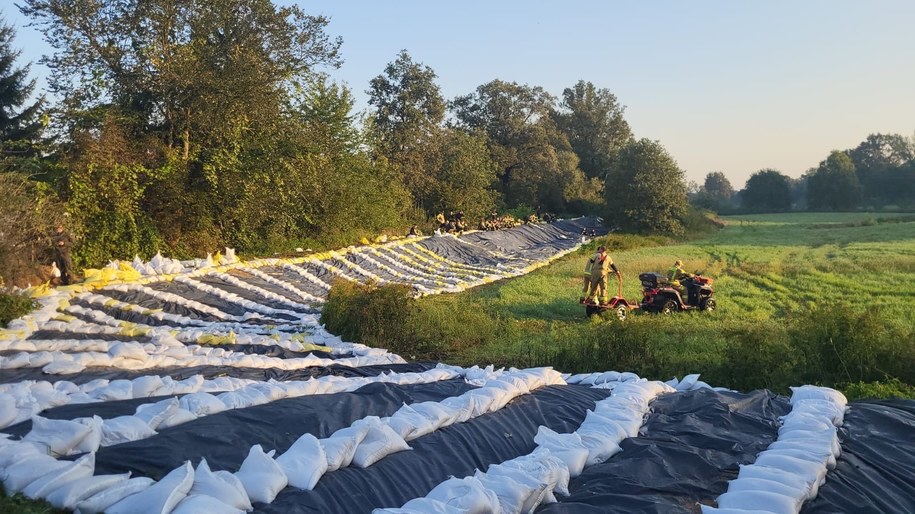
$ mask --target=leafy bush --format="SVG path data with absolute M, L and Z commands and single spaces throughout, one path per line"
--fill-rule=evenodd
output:
M 0 291 L 0 327 L 6 327 L 9 322 L 22 316 L 29 313 L 35 306 L 31 298 L 25 295 L 12 293 L 8 293 Z
M 910 399 L 915 399 L 915 386 L 904 383 L 894 377 L 885 381 L 863 382 L 858 382 L 846 384 L 841 388 L 843 392 L 850 401 L 861 399 L 887 399 L 891 398 Z
M 27 282 L 36 283 L 49 279 L 40 275 L 39 264 L 49 264 L 53 258 L 51 236 L 55 225 L 63 219 L 63 205 L 56 198 L 45 183 L 36 182 L 19 173 L 0 173 L 0 189 L 3 193 L 3 202 L 0 202 L 0 284 L 25 286 Z

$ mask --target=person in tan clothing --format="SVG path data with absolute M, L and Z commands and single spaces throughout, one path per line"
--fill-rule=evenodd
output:
M 607 275 L 612 268 L 614 273 L 619 274 L 619 271 L 606 251 L 606 247 L 601 244 L 596 254 L 589 258 L 585 268 L 586 275 L 583 296 L 586 303 L 592 294 L 594 303 L 598 303 L 599 299 L 603 305 L 608 302 L 607 285 Z

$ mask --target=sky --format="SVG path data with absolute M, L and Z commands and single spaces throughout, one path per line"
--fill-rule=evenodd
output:
M 368 109 L 366 88 L 404 48 L 415 61 L 432 68 L 445 99 L 467 94 L 494 79 L 542 87 L 556 97 L 582 79 L 615 93 L 636 136 L 659 141 L 686 172 L 686 179 L 701 183 L 708 171 L 722 171 L 738 189 L 753 172 L 770 167 L 796 178 L 825 158 L 831 150 L 853 148 L 871 133 L 915 134 L 915 2 L 908 0 L 849 0 L 667 1 L 503 0 L 447 2 L 424 0 L 277 0 L 281 4 L 297 3 L 307 14 L 328 16 L 327 34 L 342 37 L 343 66 L 327 73 L 352 88 L 358 110 Z M 42 86 L 49 71 L 37 63 L 42 55 L 53 51 L 8 0 L 0 0 L 0 12 L 19 30 L 15 44 L 23 50 L 21 61 L 33 61 L 32 72 Z

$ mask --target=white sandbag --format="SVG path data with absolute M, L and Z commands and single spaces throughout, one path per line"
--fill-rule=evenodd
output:
M 519 509 L 510 512 L 529 512 L 538 505 L 543 502 L 544 498 L 551 494 L 552 485 L 547 482 L 532 476 L 526 471 L 521 470 L 503 465 L 491 465 L 485 474 L 486 480 L 479 472 L 474 475 L 486 486 L 494 491 L 502 502 L 510 494 L 493 486 L 505 478 L 509 478 L 521 487 L 523 491 L 527 493 L 522 502 Z M 513 487 L 519 487 L 514 484 L 509 484 Z
M 462 514 L 465 512 L 457 507 L 453 507 L 439 501 L 426 498 L 416 498 L 399 508 L 377 509 L 373 511 L 373 514 Z
M 585 467 L 605 462 L 622 450 L 618 443 L 610 437 L 603 435 L 595 435 L 592 433 L 579 434 L 583 445 L 589 451 Z
M 834 463 L 836 456 L 831 446 L 815 440 L 799 439 L 794 439 L 790 440 L 776 440 L 767 447 L 767 450 L 790 449 L 800 450 L 818 455 Z
M 13 494 L 21 491 L 31 483 L 46 474 L 61 470 L 72 463 L 65 461 L 59 461 L 47 455 L 35 454 L 26 457 L 8 466 L 2 473 L 3 484 L 7 494 Z
M 128 415 L 104 420 L 102 424 L 102 429 L 101 446 L 110 446 L 121 443 L 140 440 L 156 435 L 156 431 L 150 428 L 148 424 L 142 419 L 132 415 Z
M 246 511 L 252 509 L 252 505 L 242 482 L 233 474 L 226 472 L 218 474 L 211 471 L 206 460 L 202 459 L 195 470 L 194 482 L 188 494 L 188 498 L 197 495 L 203 495 L 219 499 L 223 503 L 235 509 Z
M 494 492 L 483 485 L 478 478 L 472 476 L 459 479 L 453 477 L 438 484 L 426 495 L 427 499 L 436 500 L 458 509 L 467 514 L 490 514 L 501 510 L 498 496 Z
M 564 434 L 560 434 L 552 430 L 545 426 L 540 426 L 537 433 L 534 438 L 534 442 L 540 446 L 549 449 L 551 453 L 564 462 L 567 467 L 572 478 L 576 477 L 580 475 L 589 457 L 589 451 L 583 444 L 579 435 L 575 432 Z
M 805 497 L 809 499 L 815 496 L 818 489 L 818 483 L 813 483 L 800 476 L 775 468 L 768 466 L 754 464 L 750 465 L 741 465 L 737 480 L 748 478 L 759 478 L 774 481 L 795 488 L 800 488 L 806 491 Z
M 808 441 L 817 447 L 828 448 L 832 450 L 834 455 L 839 455 L 841 452 L 841 446 L 838 439 L 837 431 L 833 428 L 823 431 L 793 431 L 780 435 L 777 440 L 780 441 Z
M 204 416 L 218 413 L 226 410 L 226 405 L 215 396 L 209 393 L 191 393 L 180 398 L 179 407 L 193 413 L 197 416 Z
M 822 448 L 818 451 L 812 448 L 788 448 L 784 447 L 778 448 L 773 448 L 769 447 L 765 451 L 760 453 L 760 456 L 764 454 L 769 455 L 783 455 L 818 464 L 825 464 L 828 469 L 834 469 L 836 464 L 835 458 L 828 448 Z
M 400 436 L 405 440 L 412 440 L 432 432 L 436 429 L 433 423 L 428 417 L 417 411 L 410 405 L 405 404 L 389 418 L 388 423 L 391 428 Z
M 808 461 L 789 456 L 763 452 L 756 459 L 755 464 L 780 469 L 798 476 L 809 482 L 818 483 L 824 478 L 827 470 L 825 464 Z
M 137 407 L 134 416 L 146 422 L 150 429 L 155 430 L 159 427 L 162 422 L 175 414 L 179 408 L 179 400 L 176 398 L 168 398 L 155 403 L 143 404 Z
M 276 496 L 288 483 L 288 478 L 283 470 L 272 457 L 276 450 L 265 453 L 260 445 L 254 445 L 250 450 L 236 475 L 242 483 L 251 501 L 258 502 L 271 503 Z
M 798 514 L 803 499 L 794 498 L 772 492 L 764 491 L 736 491 L 723 494 L 717 498 L 717 503 L 719 507 L 724 508 L 754 510 L 763 510 L 775 514 Z
M 550 450 L 543 448 L 537 448 L 534 452 L 502 463 L 503 467 L 513 467 L 523 471 L 540 481 L 550 485 L 551 490 L 565 496 L 569 495 L 570 474 L 568 468 L 563 461 L 553 454 Z M 543 501 L 550 503 L 547 499 L 549 495 Z
M 184 465 L 174 469 L 159 481 L 138 493 L 127 497 L 105 510 L 105 514 L 134 514 L 140 512 L 151 514 L 169 514 L 180 501 L 184 499 L 192 487 L 194 480 L 194 469 L 188 460 Z
M 840 392 L 832 388 L 808 385 L 797 387 L 790 387 L 792 392 L 790 401 L 792 405 L 801 400 L 827 400 L 843 407 L 847 406 L 847 398 Z
M 73 360 L 58 359 L 42 367 L 42 372 L 49 375 L 61 375 L 76 374 L 85 370 L 85 366 Z
M 363 440 L 357 445 L 351 464 L 359 468 L 366 468 L 390 454 L 411 449 L 404 439 L 388 425 L 380 422 L 378 417 L 370 417 L 363 420 L 370 426 Z
M 445 407 L 441 403 L 432 401 L 416 403 L 411 405 L 412 409 L 427 419 L 431 423 L 434 431 L 444 426 L 448 426 L 454 422 L 458 414 L 456 410 L 452 408 Z
M 77 418 L 73 420 L 89 427 L 89 431 L 85 437 L 75 446 L 69 451 L 68 455 L 73 455 L 90 452 L 96 452 L 101 445 L 103 419 L 96 415 L 88 418 Z
M 44 498 L 55 507 L 61 509 L 73 510 L 82 501 L 104 490 L 108 489 L 128 480 L 130 473 L 115 475 L 109 475 L 89 476 L 66 483 L 62 485 L 54 491 Z
M 511 513 L 524 512 L 522 509 L 528 502 L 531 497 L 537 492 L 538 488 L 530 485 L 520 483 L 512 478 L 505 476 L 490 476 L 485 473 L 477 472 L 474 476 L 479 480 L 482 485 L 495 494 L 499 503 L 500 511 L 504 513 Z
M 62 461 L 66 462 L 67 466 L 44 475 L 32 482 L 23 489 L 22 493 L 29 498 L 34 499 L 43 498 L 70 482 L 92 476 L 94 472 L 95 460 L 95 453 L 89 453 L 72 462 Z
M 133 397 L 133 383 L 129 380 L 120 379 L 111 381 L 107 386 L 94 391 L 90 395 L 102 401 L 112 401 L 132 399 Z
M 676 384 L 675 388 L 679 391 L 687 391 L 691 390 L 699 379 L 700 375 L 698 374 L 691 374 L 686 376 Z
M 799 412 L 823 415 L 830 419 L 833 425 L 842 427 L 844 416 L 845 407 L 829 400 L 811 399 L 792 401 L 792 412 Z
M 65 420 L 54 420 L 35 415 L 32 419 L 32 429 L 22 440 L 40 444 L 46 446 L 49 454 L 56 456 L 65 456 L 90 433 L 90 427 L 75 421 Z
M 5 444 L 0 447 L 0 470 L 1 470 L 25 458 L 40 455 L 47 456 L 47 447 L 43 444 L 24 442 L 19 442 L 14 444 Z M 2 478 L 2 471 L 0 471 L 0 478 Z
M 324 450 L 326 455 L 328 466 L 327 471 L 333 471 L 350 465 L 357 446 L 362 442 L 369 428 L 366 424 L 360 424 L 357 422 L 351 426 L 338 430 L 328 438 L 318 440 Z
M 184 409 L 178 408 L 172 415 L 162 421 L 157 428 L 157 430 L 161 430 L 182 424 L 197 419 L 197 416 L 193 413 Z
M 317 483 L 327 470 L 327 459 L 324 449 L 319 441 L 314 435 L 306 433 L 299 438 L 286 452 L 276 458 L 276 462 L 282 467 L 289 480 L 289 485 L 304 490 L 312 490 Z
M 802 485 L 789 485 L 781 482 L 760 478 L 753 478 L 745 477 L 738 480 L 733 480 L 729 482 L 727 492 L 748 491 L 766 491 L 775 493 L 794 498 L 803 498 L 807 496 L 808 488 Z
M 185 497 L 171 512 L 171 514 L 244 514 L 245 511 L 231 506 L 213 497 L 204 495 L 193 494 Z
M 794 430 L 823 431 L 834 427 L 830 419 L 824 416 L 806 413 L 793 412 L 784 418 L 782 424 L 779 428 L 779 434 Z
M 131 342 L 118 342 L 111 346 L 108 351 L 108 355 L 113 359 L 117 358 L 144 361 L 148 358 L 148 354 L 144 351 L 143 347 L 139 343 Z
M 12 423 L 17 418 L 18 410 L 16 406 L 16 403 L 12 395 L 6 394 L 0 394 L 0 428 L 4 428 Z
M 318 388 L 318 384 L 316 380 L 312 378 L 307 380 L 293 381 L 286 383 L 287 397 L 297 397 L 315 394 Z
M 706 505 L 700 505 L 701 513 L 704 514 L 773 514 L 768 510 L 750 510 L 742 509 L 722 508 L 718 508 Z
M 205 381 L 204 377 L 201 375 L 196 375 L 174 383 L 173 387 L 173 391 L 168 394 L 187 394 L 199 391 Z
M 125 481 L 121 481 L 93 495 L 77 504 L 76 511 L 79 514 L 95 514 L 103 512 L 111 506 L 129 497 L 140 493 L 155 484 L 155 481 L 147 477 L 136 477 Z
M 581 436 L 589 435 L 598 438 L 607 438 L 617 443 L 629 437 L 627 431 L 618 421 L 607 418 L 588 409 L 585 419 L 576 432 Z
M 144 398 L 156 395 L 159 390 L 163 388 L 164 384 L 162 377 L 155 375 L 147 375 L 132 380 L 132 394 L 134 398 Z

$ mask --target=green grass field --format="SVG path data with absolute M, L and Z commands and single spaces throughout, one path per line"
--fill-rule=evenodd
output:
M 485 286 L 459 295 L 444 295 L 420 299 L 408 340 L 423 340 L 420 350 L 411 353 L 411 346 L 399 347 L 397 334 L 384 334 L 389 347 L 416 358 L 439 358 L 461 364 L 496 364 L 510 366 L 553 365 L 562 371 L 631 370 L 648 377 L 663 379 L 698 372 L 711 384 L 744 389 L 767 387 L 783 392 L 800 382 L 839 386 L 894 380 L 904 389 L 915 382 L 915 216 L 805 213 L 727 217 L 725 229 L 683 242 L 613 233 L 605 240 L 623 274 L 623 296 L 633 300 L 640 299 L 639 272 L 666 270 L 675 259 L 683 259 L 687 268 L 714 278 L 719 310 L 712 313 L 680 313 L 667 317 L 645 314 L 632 316 L 624 322 L 586 318 L 578 302 L 583 261 L 598 242 L 530 275 Z M 427 353 L 430 344 L 436 352 Z

